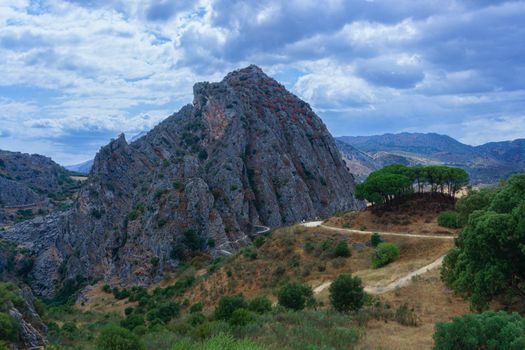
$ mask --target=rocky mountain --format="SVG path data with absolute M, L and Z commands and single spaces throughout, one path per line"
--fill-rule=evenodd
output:
M 38 208 L 46 211 L 51 210 L 56 206 L 57 202 L 67 197 L 71 190 L 79 186 L 78 184 L 70 178 L 70 173 L 65 169 L 47 157 L 35 154 L 32 155 L 28 154 L 0 150 L 0 225 L 15 221 L 17 217 L 16 211 L 21 209 L 28 210 L 27 208 Z
M 420 133 L 401 133 L 370 136 L 344 136 L 336 139 L 365 153 L 381 166 L 397 163 L 407 165 L 446 165 L 464 168 L 470 175 L 472 184 L 487 184 L 494 183 L 514 173 L 525 170 L 525 140 L 489 143 L 479 146 L 472 146 L 464 144 L 448 136 L 431 133 L 426 134 Z M 370 164 L 369 160 L 350 167 L 350 171 L 360 171 L 363 164 Z M 342 153 L 344 154 L 344 149 L 340 147 Z
M 251 241 L 258 231 L 257 225 L 275 227 L 317 217 L 325 217 L 334 212 L 360 206 L 354 197 L 354 181 L 344 164 L 335 142 L 320 119 L 309 106 L 266 75 L 255 65 L 229 74 L 219 83 L 199 83 L 194 86 L 193 104 L 185 106 L 138 140 L 128 144 L 122 135 L 100 150 L 96 157 L 87 182 L 82 188 L 74 207 L 69 211 L 22 223 L 0 235 L 27 248 L 34 256 L 33 268 L 30 274 L 33 290 L 47 298 L 79 286 L 87 279 L 103 278 L 109 283 L 132 283 L 147 284 L 162 278 L 163 273 L 198 251 L 207 251 L 213 255 L 228 254 Z
M 75 172 L 79 172 L 77 173 L 88 175 L 93 165 L 94 161 L 93 159 L 84 162 L 72 165 L 69 165 L 65 166 L 66 169 Z M 131 137 L 130 142 L 133 142 L 146 135 L 147 133 L 146 131 L 142 131 L 138 133 Z

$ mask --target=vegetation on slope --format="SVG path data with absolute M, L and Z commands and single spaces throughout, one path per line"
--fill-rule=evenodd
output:
M 393 164 L 371 173 L 364 182 L 356 186 L 356 198 L 366 200 L 374 205 L 383 204 L 392 204 L 395 200 L 413 193 L 416 186 L 418 193 L 422 193 L 427 189 L 432 193 L 437 193 L 446 194 L 453 198 L 460 189 L 468 184 L 469 179 L 468 175 L 463 169 L 443 166 L 413 167 L 408 167 L 398 164 Z
M 494 297 L 503 293 L 521 297 L 525 297 L 525 173 L 511 177 L 508 182 L 502 185 L 495 192 L 472 193 L 463 200 L 460 206 L 462 216 L 468 215 L 468 223 L 457 239 L 456 246 L 446 257 L 442 270 L 443 280 L 458 293 L 468 298 L 474 308 L 479 310 L 487 308 L 488 304 Z

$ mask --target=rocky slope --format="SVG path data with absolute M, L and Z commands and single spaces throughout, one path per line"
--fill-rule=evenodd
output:
M 57 202 L 65 199 L 70 195 L 72 190 L 79 185 L 69 177 L 70 173 L 65 169 L 47 157 L 35 154 L 31 155 L 17 152 L 12 152 L 0 150 L 0 227 L 13 222 L 17 219 L 16 210 L 19 209 L 29 210 L 34 209 L 41 209 L 47 211 L 53 210 L 56 206 Z
M 275 227 L 317 217 L 324 217 L 333 212 L 359 206 L 354 197 L 354 181 L 341 158 L 335 142 L 320 119 L 314 114 L 308 104 L 300 100 L 254 65 L 228 74 L 220 83 L 199 83 L 194 85 L 194 102 L 165 120 L 146 135 L 129 145 L 122 135 L 100 150 L 96 157 L 87 183 L 82 189 L 74 208 L 67 212 L 20 224 L 0 235 L 25 246 L 35 255 L 34 267 L 30 274 L 34 291 L 46 297 L 54 296 L 59 288 L 70 288 L 86 279 L 102 278 L 111 283 L 150 283 L 161 278 L 165 271 L 198 251 L 205 250 L 213 254 L 226 254 L 249 242 L 256 233 L 256 225 Z
M 395 163 L 407 165 L 446 165 L 464 168 L 470 175 L 472 184 L 491 184 L 525 169 L 525 140 L 488 143 L 480 146 L 472 146 L 461 143 L 449 136 L 432 133 L 427 134 L 417 133 L 401 133 L 399 134 L 389 134 L 370 136 L 345 136 L 337 138 L 338 141 L 351 146 L 371 157 L 380 167 Z M 366 160 L 363 162 L 357 162 L 350 167 L 350 171 L 358 171 L 370 161 Z M 343 153 L 344 148 L 339 147 Z

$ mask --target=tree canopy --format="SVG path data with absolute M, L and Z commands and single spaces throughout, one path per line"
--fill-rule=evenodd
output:
M 439 192 L 454 197 L 457 192 L 469 183 L 469 176 L 463 169 L 443 166 L 409 167 L 398 164 L 393 164 L 371 173 L 364 182 L 356 186 L 356 197 L 362 200 L 366 200 L 374 205 L 377 204 L 391 204 L 394 199 L 413 193 L 415 189 L 419 192 L 423 192 L 427 189 L 434 193 Z
M 472 192 L 467 198 L 461 201 L 465 204 L 463 215 L 470 211 L 467 224 L 456 240 L 456 247 L 446 256 L 442 269 L 442 278 L 448 285 L 458 293 L 469 298 L 473 307 L 477 309 L 484 309 L 490 300 L 505 291 L 516 293 L 525 297 L 525 173 L 511 177 L 507 183 L 502 185 L 491 193 Z M 477 199 L 469 199 L 470 195 Z
M 525 348 L 525 319 L 516 313 L 508 314 L 503 311 L 498 312 L 489 311 L 479 314 L 468 314 L 457 317 L 451 322 L 445 323 L 437 323 L 434 338 L 435 343 L 434 350 L 454 350 L 503 349 L 516 350 Z

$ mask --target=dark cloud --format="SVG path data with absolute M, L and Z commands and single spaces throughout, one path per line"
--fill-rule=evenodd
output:
M 215 80 L 228 71 L 252 63 L 262 66 L 271 76 L 284 77 L 286 86 L 310 103 L 336 135 L 406 131 L 438 131 L 473 140 L 477 131 L 487 139 L 494 131 L 494 140 L 525 132 L 523 111 L 525 103 L 525 1 L 467 0 L 321 0 L 215 0 L 198 2 L 186 0 L 150 0 L 135 2 L 120 0 L 66 0 L 72 6 L 65 6 L 59 1 L 31 1 L 25 11 L 18 5 L 19 14 L 0 23 L 0 74 L 4 78 L 0 90 L 0 99 L 15 96 L 18 103 L 39 106 L 39 114 L 29 115 L 32 110 L 17 105 L 32 131 L 39 135 L 56 130 L 57 135 L 49 136 L 53 143 L 65 146 L 58 152 L 65 155 L 70 144 L 72 152 L 82 152 L 76 145 L 94 151 L 122 125 L 123 131 L 139 129 L 145 124 L 132 118 L 158 106 L 191 102 L 191 85 L 198 80 Z M 15 91 L 15 85 L 43 87 L 57 91 L 57 95 L 40 97 Z M 26 133 L 13 122 L 10 139 L 21 141 L 20 134 Z M 75 132 L 63 126 L 66 116 L 75 116 Z M 107 115 L 131 116 L 117 123 L 103 119 Z M 3 111 L 11 113 L 13 104 L 4 102 Z M 492 122 L 499 127 L 487 131 Z M 100 129 L 91 127 L 100 124 Z

